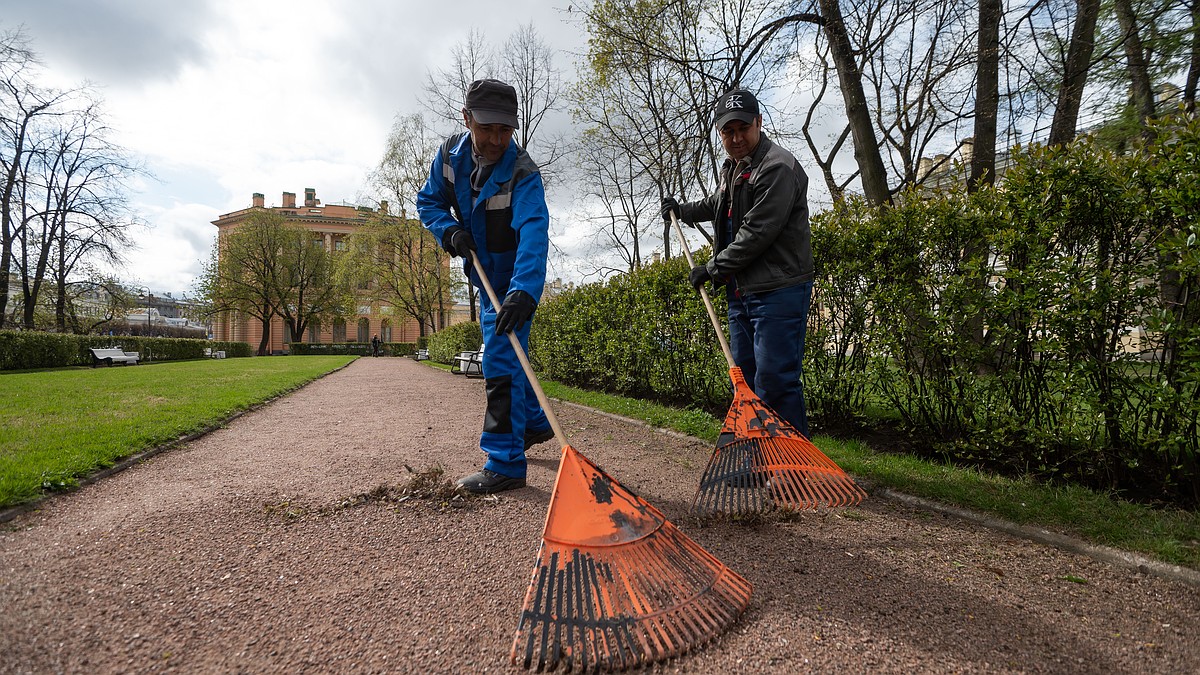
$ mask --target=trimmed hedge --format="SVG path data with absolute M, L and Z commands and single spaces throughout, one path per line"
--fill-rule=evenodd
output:
M 126 351 L 135 351 L 141 353 L 141 362 L 180 360 L 205 358 L 204 349 L 226 352 L 227 357 L 248 357 L 253 353 L 249 344 L 242 342 L 211 341 L 204 339 L 139 337 L 133 336 L 80 335 L 31 331 L 0 331 L 0 370 L 50 368 L 89 365 L 93 362 L 88 349 L 118 347 Z
M 615 277 L 603 284 L 590 284 L 543 302 L 536 313 L 530 338 L 534 364 L 553 380 L 577 386 L 677 405 L 695 406 L 723 417 L 729 404 L 731 392 L 727 365 L 699 295 L 687 282 L 688 268 L 685 258 L 678 257 Z M 723 317 L 727 308 L 723 292 L 712 298 L 718 314 Z M 706 260 L 710 252 L 704 248 L 696 257 L 698 262 Z
M 1190 508 L 1200 505 L 1200 163 L 1200 117 L 1163 122 L 1154 141 L 1130 154 L 1117 154 L 1085 139 L 1063 147 L 1016 148 L 1002 185 L 970 195 L 959 189 L 929 195 L 913 190 L 886 209 L 852 197 L 812 219 L 812 238 L 816 275 L 804 366 L 808 413 L 824 427 L 899 423 L 931 457 L 1056 482 L 1081 484 L 1135 499 L 1168 502 Z M 677 258 L 549 299 L 538 309 L 531 340 L 536 360 L 550 379 L 576 386 L 724 413 L 730 397 L 724 363 L 697 295 L 687 283 L 686 262 Z
M 289 343 L 289 352 L 293 355 L 352 355 L 371 356 L 371 343 L 353 342 L 328 344 L 316 343 L 294 343 Z M 413 354 L 417 350 L 416 343 L 406 342 L 390 342 L 381 344 L 381 350 L 384 356 L 407 356 Z

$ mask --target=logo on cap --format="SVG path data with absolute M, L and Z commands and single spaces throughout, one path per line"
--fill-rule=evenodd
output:
M 732 108 L 742 109 L 743 107 L 742 98 L 740 94 L 734 94 L 729 96 L 727 100 L 725 105 L 726 109 L 734 109 Z

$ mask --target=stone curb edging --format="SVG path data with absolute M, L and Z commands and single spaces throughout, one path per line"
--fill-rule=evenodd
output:
M 875 487 L 869 490 L 870 494 L 924 510 L 951 516 L 1011 535 L 1085 556 L 1116 566 L 1133 570 L 1145 574 L 1151 574 L 1167 579 L 1200 586 L 1200 571 L 1155 560 L 1138 554 L 1103 546 L 1094 545 L 1070 536 L 1036 527 L 1017 524 L 991 516 L 905 494 L 886 488 Z M 606 417 L 637 425 L 675 437 L 690 439 L 703 444 L 703 439 L 667 429 L 659 428 L 642 421 L 595 409 L 579 404 L 552 398 L 557 403 L 584 410 Z
M 50 498 L 71 493 L 83 487 L 115 474 L 163 452 L 193 441 L 227 425 L 231 422 L 244 415 L 262 408 L 310 384 L 339 371 L 349 366 L 352 362 L 327 372 L 315 378 L 281 392 L 270 398 L 248 407 L 196 431 L 122 459 L 112 466 L 78 479 L 75 486 L 63 492 L 46 493 L 32 500 L 0 511 L 0 524 L 10 521 L 22 514 L 35 510 L 41 503 Z

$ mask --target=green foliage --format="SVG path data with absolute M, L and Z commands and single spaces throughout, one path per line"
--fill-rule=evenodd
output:
M 52 371 L 0 374 L 0 461 L 0 508 L 36 498 L 40 493 L 71 487 L 77 480 L 130 455 L 158 446 L 227 419 L 231 414 L 291 390 L 353 360 L 347 357 L 302 357 L 178 361 L 151 366 L 92 369 L 63 369 Z
M 450 364 L 454 358 L 461 352 L 478 350 L 483 341 L 481 329 L 478 322 L 463 322 L 444 329 L 428 337 L 427 341 L 430 359 L 445 364 Z
M 450 303 L 454 284 L 450 269 L 445 263 L 446 254 L 419 221 L 380 214 L 355 230 L 350 236 L 348 250 L 338 259 L 338 276 L 347 287 L 358 287 L 362 297 L 393 306 L 402 314 L 417 321 L 425 328 L 434 326 L 434 318 L 440 308 Z
M 606 283 L 588 285 L 548 300 L 539 307 L 531 334 L 531 350 L 534 361 L 551 378 L 570 385 L 674 404 L 693 405 L 710 412 L 722 412 L 729 405 L 730 393 L 727 367 L 698 294 L 687 284 L 687 261 L 679 257 L 659 264 L 647 266 L 634 273 L 617 276 Z M 713 298 L 719 313 L 724 314 L 724 297 Z
M 91 365 L 93 360 L 88 349 L 95 348 L 121 347 L 124 351 L 139 352 L 142 362 L 168 361 L 205 358 L 204 349 L 223 350 L 228 357 L 244 357 L 252 355 L 251 347 L 246 343 L 180 338 L 161 338 L 132 336 L 78 335 L 29 331 L 0 331 L 0 370 L 9 370 Z
M 1200 121 L 1189 118 L 1165 123 L 1141 152 L 1123 155 L 1085 139 L 1065 147 L 1017 149 L 1001 185 L 975 193 L 905 194 L 889 209 L 850 199 L 812 221 L 816 276 L 805 360 L 806 398 L 815 423 L 829 427 L 860 424 L 868 418 L 897 420 L 932 457 L 1060 483 L 1077 483 L 1130 498 L 1200 505 L 1200 256 Z M 531 340 L 535 361 L 550 379 L 572 386 L 722 413 L 729 400 L 725 367 L 699 299 L 686 283 L 686 264 L 678 258 L 555 297 L 539 308 Z

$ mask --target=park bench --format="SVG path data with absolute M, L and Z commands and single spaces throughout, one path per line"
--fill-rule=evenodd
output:
M 138 352 L 125 352 L 119 347 L 113 347 L 111 348 L 90 348 L 92 359 L 92 367 L 94 368 L 103 362 L 110 367 L 117 363 L 137 365 L 140 356 Z
M 419 349 L 411 355 L 412 359 L 416 361 L 427 360 L 431 357 L 429 357 L 428 349 Z
M 451 373 L 462 374 L 468 377 L 474 377 L 479 378 L 483 377 L 482 366 L 482 358 L 484 350 L 484 346 L 482 343 L 478 351 L 468 351 L 460 352 L 454 359 L 451 365 Z
M 205 348 L 204 353 L 206 357 L 216 359 L 222 359 L 226 358 L 225 351 L 221 350 L 214 350 L 210 348 Z

